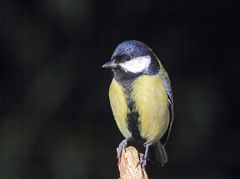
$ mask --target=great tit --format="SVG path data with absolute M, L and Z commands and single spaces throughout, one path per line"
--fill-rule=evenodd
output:
M 149 146 L 153 146 L 155 150 L 155 161 L 163 165 L 168 161 L 167 155 L 164 147 L 168 139 L 173 120 L 173 98 L 170 80 L 166 71 L 160 61 L 151 49 L 147 45 L 142 42 L 134 40 L 126 41 L 119 44 L 114 51 L 110 61 L 104 64 L 102 67 L 112 69 L 114 76 L 109 89 L 109 93 L 110 103 L 115 121 L 119 129 L 125 138 L 119 145 L 117 154 L 119 158 L 122 150 L 127 147 L 128 143 L 131 141 L 135 141 L 144 146 L 145 150 L 144 154 L 140 160 L 141 164 L 145 166 L 148 159 Z

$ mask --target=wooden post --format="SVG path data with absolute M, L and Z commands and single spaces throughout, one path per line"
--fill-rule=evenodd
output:
M 118 179 L 148 179 L 148 177 L 145 168 L 140 165 L 139 156 L 138 152 L 134 147 L 130 146 L 131 147 L 128 147 L 124 150 L 122 152 L 118 162 L 118 166 L 120 174 L 120 178 Z

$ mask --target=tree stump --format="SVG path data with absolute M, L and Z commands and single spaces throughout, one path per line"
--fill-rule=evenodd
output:
M 140 165 L 139 155 L 137 150 L 133 147 L 132 146 L 128 147 L 124 150 L 122 152 L 118 162 L 118 166 L 120 174 L 120 178 L 118 179 L 148 179 L 148 177 L 145 168 Z

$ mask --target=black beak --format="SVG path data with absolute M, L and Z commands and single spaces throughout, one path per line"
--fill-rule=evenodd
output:
M 108 62 L 103 65 L 102 64 L 102 68 L 117 68 L 118 65 L 113 61 L 112 60 Z

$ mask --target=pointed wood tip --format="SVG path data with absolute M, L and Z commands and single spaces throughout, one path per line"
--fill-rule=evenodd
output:
M 134 147 L 130 146 L 124 150 L 122 151 L 121 156 L 118 161 L 118 166 L 120 174 L 120 178 L 118 179 L 148 179 L 148 177 L 145 168 L 140 165 L 139 154 L 137 150 Z

